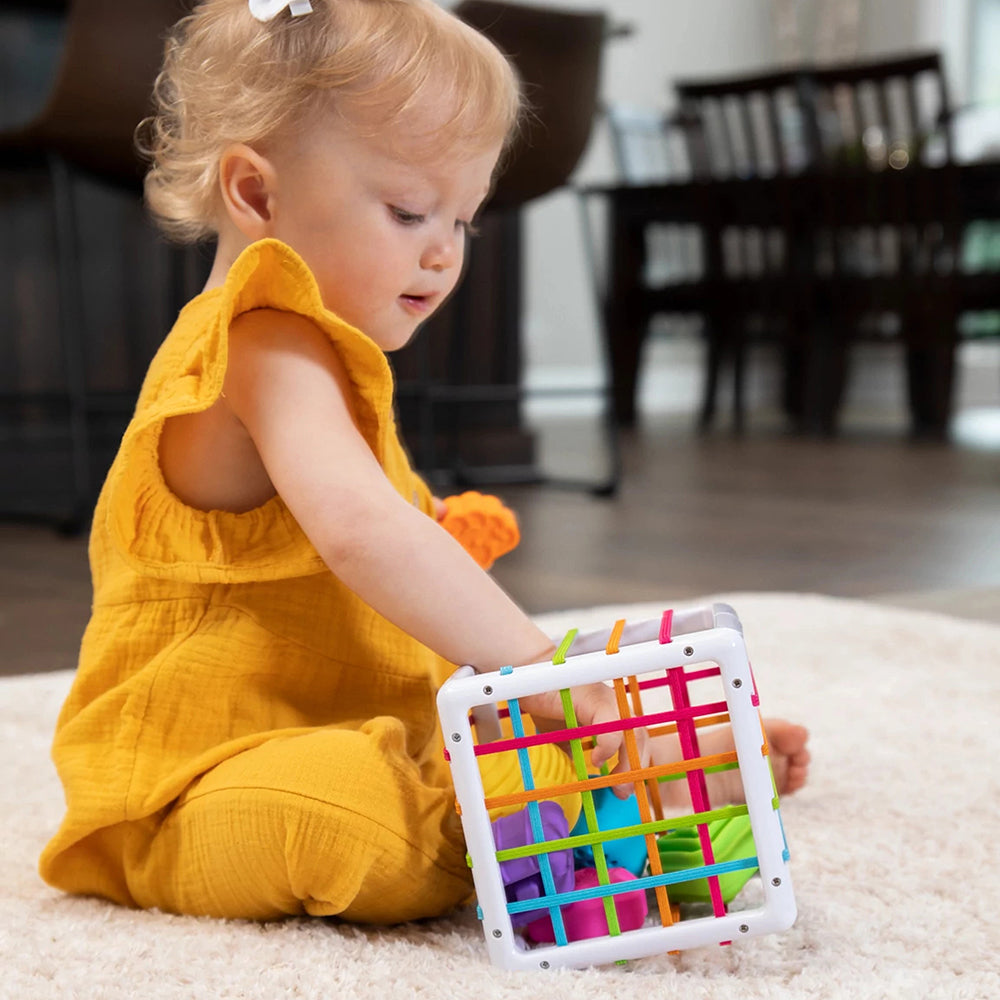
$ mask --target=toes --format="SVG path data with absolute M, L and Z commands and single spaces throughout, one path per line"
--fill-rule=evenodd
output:
M 770 720 L 764 725 L 769 741 L 780 751 L 790 756 L 806 746 L 809 736 L 808 730 L 804 726 L 789 723 L 783 720 Z
M 779 793 L 788 794 L 795 792 L 807 783 L 808 771 L 811 756 L 808 746 L 809 733 L 806 727 L 780 719 L 766 721 L 765 727 L 772 754 L 772 764 Z
M 807 776 L 803 774 L 801 775 L 789 775 L 787 783 L 783 793 L 787 795 L 795 792 L 804 787 L 807 782 Z

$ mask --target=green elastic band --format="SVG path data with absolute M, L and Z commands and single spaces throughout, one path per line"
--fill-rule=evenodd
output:
M 576 838 L 565 838 L 565 843 L 575 840 L 580 840 L 594 844 L 593 853 L 599 884 L 607 886 L 611 882 L 602 842 L 598 839 L 590 840 L 591 836 L 599 838 L 600 834 L 591 834 Z M 581 738 L 570 739 L 571 753 L 578 781 L 586 781 L 588 776 Z M 582 805 L 588 829 L 592 831 L 598 831 L 598 825 L 592 791 L 584 789 L 581 793 Z M 561 689 L 560 694 L 567 729 L 578 728 L 578 720 L 569 689 Z M 606 896 L 603 900 L 605 916 L 610 936 L 618 936 L 621 932 L 616 909 L 613 899 Z M 577 630 L 571 630 L 564 640 L 552 663 L 557 663 L 560 654 L 564 655 L 575 637 Z
M 730 762 L 730 763 L 697 769 L 702 771 L 706 774 L 720 773 L 724 771 L 735 770 L 739 768 L 738 762 Z M 655 779 L 660 783 L 681 780 L 687 777 L 689 772 L 685 771 L 678 773 L 660 776 Z
M 705 812 L 679 817 L 672 817 L 662 820 L 601 832 L 596 832 L 505 849 L 497 852 L 496 857 L 499 862 L 529 857 L 551 852 L 582 847 L 596 847 L 603 854 L 603 844 L 610 841 L 653 834 L 660 834 L 672 830 L 702 825 L 721 820 L 748 814 L 747 805 L 733 805 Z
M 566 656 L 571 645 L 577 635 L 579 630 L 575 628 L 568 631 L 559 646 L 552 660 L 553 665 L 561 665 L 565 663 Z

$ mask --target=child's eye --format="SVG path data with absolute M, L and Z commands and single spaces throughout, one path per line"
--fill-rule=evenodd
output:
M 426 220 L 424 214 L 415 213 L 394 205 L 389 205 L 389 211 L 393 218 L 399 223 L 406 226 L 417 225 Z
M 462 230 L 467 238 L 473 238 L 480 235 L 480 231 L 474 222 L 460 220 L 456 220 L 455 227 Z

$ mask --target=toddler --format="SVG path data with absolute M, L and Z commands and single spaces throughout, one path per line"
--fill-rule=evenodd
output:
M 43 878 L 67 891 L 180 913 L 263 919 L 303 913 L 383 923 L 441 914 L 470 896 L 471 880 L 436 719 L 434 694 L 457 663 L 488 671 L 550 656 L 550 641 L 437 522 L 438 504 L 410 467 L 394 426 L 392 377 L 384 353 L 402 347 L 448 296 L 458 280 L 470 231 L 519 116 L 519 88 L 509 64 L 488 41 L 430 0 L 203 0 L 170 38 L 156 93 L 159 113 L 147 125 L 147 203 L 169 235 L 188 241 L 214 237 L 218 246 L 206 288 L 183 309 L 153 361 L 96 509 L 89 550 L 95 597 L 75 682 L 59 719 L 52 752 L 67 795 L 67 816 L 40 859 Z M 582 725 L 618 718 L 612 691 L 597 684 L 571 693 Z M 770 742 L 788 763 L 786 788 L 805 778 L 805 732 L 785 724 Z M 556 696 L 522 700 L 540 728 L 558 726 L 563 712 Z M 592 762 L 612 761 L 622 736 L 601 736 Z

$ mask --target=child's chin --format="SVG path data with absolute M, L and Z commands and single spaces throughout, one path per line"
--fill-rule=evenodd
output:
M 399 350 L 407 346 L 416 336 L 419 331 L 422 324 L 418 324 L 412 330 L 399 332 L 386 335 L 376 341 L 385 353 L 391 353 Z

